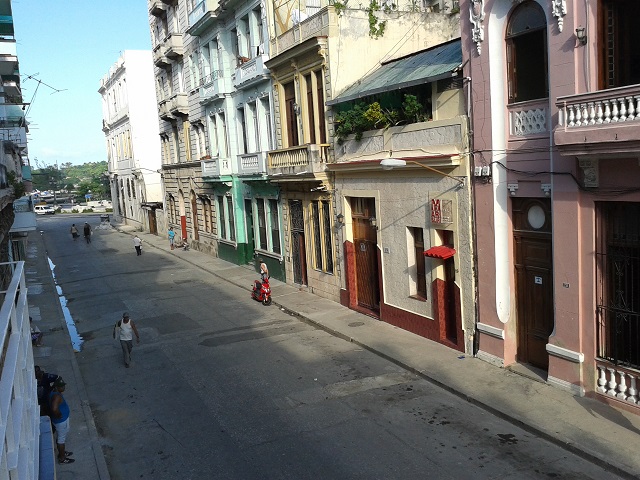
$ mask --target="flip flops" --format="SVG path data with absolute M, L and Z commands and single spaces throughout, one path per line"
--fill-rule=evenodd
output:
M 58 460 L 58 463 L 61 464 L 67 464 L 74 463 L 75 461 L 74 459 L 67 457 L 65 457 L 64 460 Z

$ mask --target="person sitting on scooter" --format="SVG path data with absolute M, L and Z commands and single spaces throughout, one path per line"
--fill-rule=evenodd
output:
M 267 279 L 270 278 L 267 265 L 264 263 L 262 259 L 259 259 L 260 263 L 260 270 L 261 278 L 263 282 Z

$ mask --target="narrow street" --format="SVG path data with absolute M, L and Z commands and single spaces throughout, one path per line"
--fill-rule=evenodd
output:
M 395 479 L 418 478 L 441 479 L 613 479 L 614 475 L 468 403 L 360 347 L 315 328 L 274 307 L 265 307 L 249 299 L 249 292 L 184 263 L 179 257 L 190 252 L 167 252 L 143 246 L 143 255 L 137 258 L 131 236 L 112 230 L 94 230 L 91 245 L 68 234 L 71 223 L 82 224 L 85 218 L 57 215 L 38 220 L 59 288 L 83 342 L 77 357 L 113 479 L 320 479 Z M 132 368 L 124 368 L 120 343 L 112 338 L 113 324 L 127 311 L 140 331 L 141 343 L 134 346 Z M 95 229 L 99 218 L 90 217 Z

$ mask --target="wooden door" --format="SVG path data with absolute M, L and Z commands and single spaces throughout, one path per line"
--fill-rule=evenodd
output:
M 245 199 L 244 202 L 245 210 L 246 232 L 247 232 L 248 256 L 249 258 L 253 258 L 255 250 L 255 243 L 254 228 L 252 212 L 252 203 L 251 199 Z
M 291 258 L 293 270 L 294 283 L 304 285 L 308 285 L 307 276 L 306 253 L 305 243 L 304 222 L 304 216 L 302 202 L 298 200 L 290 200 L 289 205 L 291 228 Z
M 149 209 L 148 212 L 149 229 L 151 234 L 157 235 L 157 228 L 156 213 L 155 209 Z
M 356 295 L 357 305 L 379 313 L 380 305 L 380 298 L 378 272 L 377 230 L 373 225 L 372 219 L 375 218 L 375 204 L 373 198 L 352 198 L 352 217 L 355 257 Z
M 546 347 L 554 327 L 552 248 L 550 203 L 545 200 L 536 200 L 518 199 L 514 204 L 514 229 L 518 341 L 517 360 L 547 370 L 549 362 Z

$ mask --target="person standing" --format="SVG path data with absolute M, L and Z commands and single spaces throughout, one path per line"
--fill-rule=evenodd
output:
M 141 249 L 141 245 L 142 241 L 136 234 L 133 239 L 134 246 L 136 250 L 137 256 L 140 256 L 142 252 Z
M 173 227 L 170 227 L 168 232 L 168 236 L 171 250 L 174 250 L 175 233 L 173 229 Z
M 74 241 L 79 237 L 79 233 L 77 228 L 76 228 L 75 224 L 72 224 L 70 231 L 71 234 Z
M 71 458 L 72 452 L 66 451 L 66 438 L 70 428 L 69 418 L 70 414 L 70 409 L 63 396 L 66 384 L 62 378 L 58 377 L 49 395 L 50 413 L 51 419 L 55 426 L 57 438 L 56 441 L 58 452 L 58 463 L 63 464 L 68 464 L 76 461 Z
M 92 230 L 91 232 L 91 227 L 88 222 L 85 222 L 83 229 L 84 237 L 85 237 L 86 243 L 91 243 L 91 236 Z
M 135 333 L 137 343 L 139 344 L 140 340 L 138 332 L 134 322 L 130 319 L 129 315 L 126 311 L 121 319 L 114 325 L 113 334 L 113 338 L 116 339 L 116 329 L 119 329 L 119 336 L 124 358 L 125 367 L 129 368 L 131 360 L 131 353 L 133 346 L 132 340 Z

